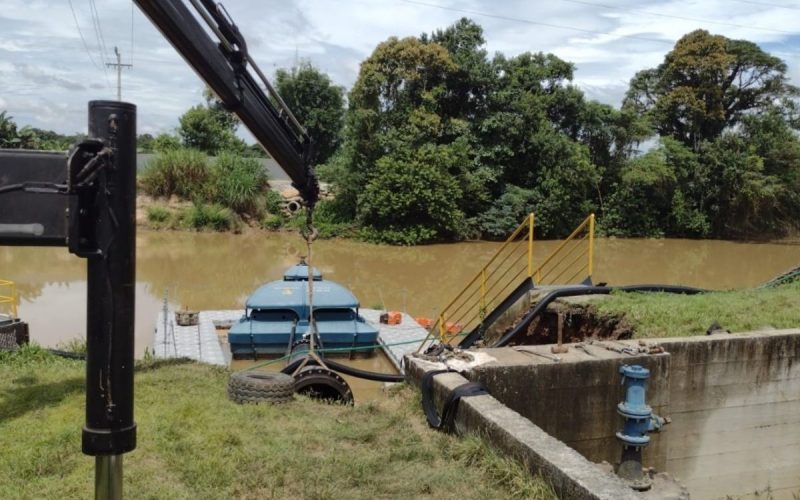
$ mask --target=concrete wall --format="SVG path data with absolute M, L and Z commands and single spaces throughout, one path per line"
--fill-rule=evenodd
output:
M 484 383 L 495 398 L 593 461 L 618 461 L 620 449 L 614 434 L 623 424 L 615 409 L 622 396 L 618 369 L 621 364 L 642 364 L 651 370 L 647 400 L 657 414 L 671 417 L 673 422 L 662 434 L 653 434 L 651 444 L 645 451 L 645 464 L 671 473 L 687 485 L 694 499 L 746 495 L 769 487 L 775 498 L 792 498 L 792 492 L 800 493 L 800 365 L 800 330 L 779 331 L 647 341 L 660 344 L 667 353 L 652 355 L 631 355 L 616 353 L 594 343 L 583 351 L 573 347 L 555 363 L 547 346 L 527 346 L 527 352 L 510 349 L 487 349 L 483 351 L 495 358 L 495 362 L 472 368 L 467 377 Z M 604 345 L 640 347 L 636 341 L 608 341 Z
M 742 335 L 720 335 L 682 340 L 665 340 L 662 345 L 670 352 L 669 414 L 674 421 L 667 431 L 667 470 L 682 479 L 696 498 L 710 498 L 724 495 L 739 496 L 770 488 L 774 498 L 792 498 L 792 493 L 800 494 L 800 362 L 800 330 Z
M 566 500 L 633 500 L 645 498 L 629 488 L 615 475 L 594 464 L 578 453 L 490 395 L 481 395 L 463 398 L 459 403 L 454 422 L 455 431 L 461 434 L 472 433 L 482 436 L 498 449 L 522 463 L 532 472 L 541 474 L 554 489 L 559 498 Z M 441 415 L 444 399 L 456 388 L 468 381 L 457 373 L 443 373 L 433 379 L 434 401 L 437 411 Z M 412 381 L 418 384 L 426 371 L 443 368 L 436 364 L 413 358 L 407 358 L 407 373 Z
M 619 460 L 621 449 L 615 435 L 622 425 L 622 419 L 616 412 L 616 405 L 622 400 L 623 390 L 619 368 L 624 364 L 637 364 L 647 367 L 651 372 L 648 390 L 648 404 L 661 416 L 667 409 L 670 356 L 666 355 L 646 356 L 629 356 L 597 347 L 590 348 L 591 355 L 572 347 L 569 353 L 560 356 L 561 362 L 555 363 L 544 356 L 552 356 L 549 345 L 525 347 L 528 352 L 505 349 L 485 349 L 486 353 L 498 359 L 498 363 L 476 367 L 469 378 L 483 383 L 495 397 L 580 453 L 595 462 L 606 461 L 613 464 Z M 661 435 L 654 434 L 644 456 L 646 463 L 664 471 L 666 464 L 666 455 L 661 442 Z

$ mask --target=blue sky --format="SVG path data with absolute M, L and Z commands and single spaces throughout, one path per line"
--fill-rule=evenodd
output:
M 280 67 L 290 67 L 298 58 L 308 60 L 328 73 L 335 82 L 349 88 L 357 77 L 359 64 L 379 42 L 391 36 L 413 36 L 447 26 L 463 16 L 472 18 L 484 27 L 488 51 L 514 55 L 527 51 L 551 52 L 576 64 L 575 81 L 590 98 L 618 106 L 630 79 L 637 70 L 657 65 L 680 36 L 699 27 L 728 37 L 750 39 L 787 62 L 792 83 L 800 86 L 800 2 L 796 0 L 670 0 L 664 1 L 614 0 L 226 0 L 224 4 L 245 35 L 254 58 L 269 75 Z M 113 46 L 119 46 L 123 61 L 135 65 L 123 72 L 123 99 L 138 104 L 140 132 L 172 131 L 179 116 L 191 105 L 201 102 L 202 82 L 129 0 L 95 0 L 102 38 L 96 36 L 89 0 L 70 0 L 5 0 L 0 17 L 0 110 L 6 110 L 19 123 L 66 133 L 84 131 L 87 100 L 115 97 L 115 72 L 103 64 L 113 60 Z M 78 25 L 89 48 L 84 47 Z

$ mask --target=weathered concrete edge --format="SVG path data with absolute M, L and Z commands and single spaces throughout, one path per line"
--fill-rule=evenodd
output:
M 497 449 L 521 461 L 532 473 L 540 473 L 553 487 L 561 499 L 627 500 L 642 499 L 641 495 L 631 489 L 618 477 L 605 471 L 562 442 L 551 436 L 530 421 L 489 395 L 465 398 L 460 402 L 455 421 L 456 431 L 461 434 L 473 433 L 486 437 Z M 439 407 L 447 394 L 456 387 L 469 381 L 458 373 L 449 373 L 437 376 L 434 380 L 435 401 Z M 418 386 L 425 371 L 435 368 L 433 364 L 406 356 L 407 378 Z

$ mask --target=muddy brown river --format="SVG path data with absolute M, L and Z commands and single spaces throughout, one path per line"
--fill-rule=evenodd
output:
M 296 234 L 256 233 L 239 235 L 206 233 L 140 231 L 137 242 L 136 347 L 139 356 L 151 344 L 156 316 L 165 296 L 172 305 L 198 309 L 240 309 L 248 294 L 262 283 L 280 278 L 284 269 L 295 263 L 305 251 L 305 243 Z M 349 287 L 366 307 L 406 310 L 413 316 L 433 316 L 476 272 L 500 244 L 491 242 L 471 242 L 413 247 L 380 246 L 347 240 L 317 241 L 314 251 L 314 264 L 330 279 Z M 800 263 L 800 241 L 763 243 L 670 239 L 597 239 L 594 282 L 605 281 L 611 284 L 670 283 L 722 289 L 753 286 Z M 10 279 L 17 283 L 21 301 L 18 314 L 31 325 L 31 339 L 47 347 L 84 335 L 86 299 L 85 262 L 61 248 L 0 247 L 0 279 Z M 539 258 L 546 256 L 559 242 L 537 240 L 535 254 Z

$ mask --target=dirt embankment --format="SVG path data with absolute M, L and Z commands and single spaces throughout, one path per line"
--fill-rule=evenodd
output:
M 593 304 L 578 304 L 566 302 L 555 301 L 546 311 L 534 319 L 525 331 L 512 341 L 512 345 L 535 345 L 556 343 L 558 339 L 559 321 L 559 315 L 562 319 L 562 339 L 563 343 L 578 342 L 587 339 L 627 339 L 632 338 L 634 331 L 632 326 L 623 313 L 608 314 L 599 312 Z M 496 337 L 499 338 L 518 324 L 525 315 L 523 314 L 513 325 Z

